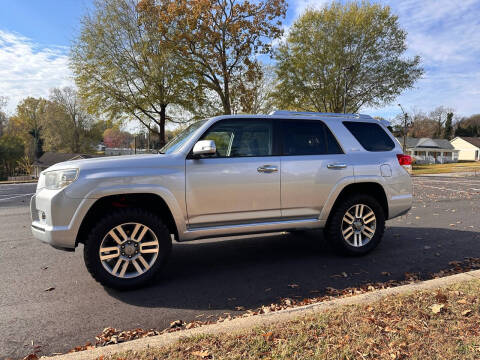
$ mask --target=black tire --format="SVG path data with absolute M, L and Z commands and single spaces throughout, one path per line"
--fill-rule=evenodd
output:
M 160 217 L 143 209 L 129 208 L 125 209 L 120 209 L 105 216 L 92 228 L 85 243 L 84 250 L 84 260 L 88 270 L 95 280 L 107 287 L 122 290 L 128 290 L 138 288 L 146 285 L 153 280 L 157 276 L 169 257 L 171 250 L 172 244 L 169 230 Z M 140 275 L 130 278 L 121 278 L 113 275 L 105 269 L 100 258 L 100 248 L 102 241 L 109 231 L 119 225 L 128 223 L 138 223 L 147 226 L 153 233 L 158 241 L 158 253 L 155 259 L 153 259 L 149 269 L 144 272 Z M 153 237 L 152 233 L 147 232 Z
M 328 241 L 338 253 L 351 256 L 360 256 L 368 253 L 378 246 L 383 236 L 385 225 L 385 213 L 383 208 L 375 198 L 369 195 L 359 194 L 350 196 L 344 199 L 339 203 L 333 209 L 325 230 L 325 235 Z M 345 228 L 344 217 L 348 211 L 357 205 L 366 205 L 372 210 L 375 216 L 375 223 L 374 234 L 372 238 L 366 241 L 364 245 L 354 246 L 350 243 L 354 240 L 347 241 L 343 235 Z M 347 231 L 346 236 L 350 235 L 350 231 Z M 363 238 L 366 236 L 361 233 Z

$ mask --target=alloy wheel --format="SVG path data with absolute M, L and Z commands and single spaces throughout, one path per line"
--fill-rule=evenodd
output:
M 355 204 L 347 210 L 342 220 L 341 229 L 343 239 L 350 245 L 354 247 L 361 247 L 369 243 L 375 234 L 376 226 L 376 217 L 374 211 L 368 206 L 364 204 Z
M 158 239 L 154 232 L 148 227 L 140 223 L 133 222 L 122 224 L 114 227 L 103 237 L 99 250 L 99 256 L 103 267 L 112 275 L 118 278 L 135 278 L 147 272 L 154 264 L 158 256 L 159 250 L 159 244 Z

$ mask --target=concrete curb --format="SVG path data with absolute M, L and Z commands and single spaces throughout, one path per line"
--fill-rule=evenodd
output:
M 37 180 L 22 180 L 20 181 L 0 181 L 0 185 L 4 185 L 19 184 L 23 184 L 36 183 L 39 181 Z
M 411 174 L 411 176 L 416 177 L 475 177 L 480 175 L 480 168 L 479 170 L 475 172 L 471 171 L 467 172 L 458 172 L 442 173 L 438 173 L 430 174 L 432 173 L 418 174 Z
M 81 360 L 94 359 L 102 356 L 106 356 L 127 350 L 138 351 L 152 347 L 160 347 L 172 344 L 181 338 L 196 335 L 201 335 L 237 332 L 255 327 L 293 320 L 298 317 L 313 314 L 331 309 L 339 306 L 361 304 L 374 302 L 390 295 L 403 294 L 421 290 L 428 290 L 473 280 L 474 279 L 480 280 L 480 269 L 468 272 L 449 276 L 391 288 L 374 291 L 359 295 L 346 298 L 341 298 L 314 304 L 243 318 L 239 318 L 216 324 L 207 325 L 196 328 L 139 339 L 122 343 L 69 354 L 40 358 L 45 360 L 49 359 L 54 360 Z

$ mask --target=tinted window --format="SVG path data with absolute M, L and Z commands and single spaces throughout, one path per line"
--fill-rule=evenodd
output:
M 223 120 L 216 123 L 202 136 L 201 140 L 214 140 L 216 145 L 217 151 L 216 157 L 241 157 L 264 156 L 272 156 L 273 126 L 271 120 L 255 119 L 251 119 L 239 120 L 235 119 L 233 120 Z
M 381 151 L 389 151 L 393 149 L 395 145 L 391 138 L 390 138 L 379 124 L 362 122 L 342 122 L 345 126 L 352 134 L 362 146 L 362 147 L 368 151 L 372 151 L 376 152 Z
M 308 121 L 295 120 L 293 121 L 282 121 L 282 131 L 283 153 L 285 155 L 311 155 L 334 154 L 342 153 L 340 147 L 330 131 L 321 121 Z

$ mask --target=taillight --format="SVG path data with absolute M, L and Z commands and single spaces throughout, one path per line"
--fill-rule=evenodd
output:
M 400 165 L 404 166 L 407 165 L 411 165 L 412 161 L 412 159 L 410 155 L 400 154 L 398 154 L 396 155 Z

